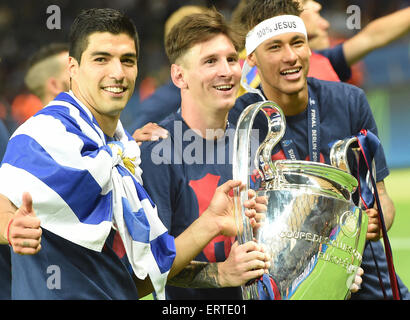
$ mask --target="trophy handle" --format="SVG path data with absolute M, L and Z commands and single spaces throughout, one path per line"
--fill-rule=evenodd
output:
M 360 155 L 359 153 L 358 138 L 356 137 L 350 137 L 352 138 L 347 138 L 343 140 L 339 140 L 334 143 L 331 148 L 330 153 L 330 161 L 332 166 L 336 167 L 345 171 L 351 174 L 351 169 L 348 162 L 348 151 L 352 149 L 356 161 L 358 160 Z
M 272 180 L 275 176 L 275 170 L 271 160 L 272 150 L 284 135 L 286 127 L 286 121 L 282 110 L 277 104 L 271 101 L 261 101 L 248 106 L 240 115 L 234 137 L 233 160 L 233 179 L 242 181 L 246 186 L 246 192 L 239 193 L 239 188 L 234 189 L 234 204 L 235 214 L 238 230 L 238 240 L 240 244 L 253 239 L 252 229 L 246 217 L 242 203 L 247 200 L 247 190 L 251 189 L 250 180 L 252 163 L 251 162 L 252 155 L 251 144 L 252 129 L 255 118 L 260 110 L 266 117 L 268 124 L 268 132 L 264 140 L 257 149 L 254 159 L 254 165 L 261 177 L 262 181 Z
M 348 160 L 348 154 L 351 150 L 357 163 L 361 155 L 360 151 L 359 142 L 358 138 L 356 136 L 336 141 L 332 146 L 330 152 L 330 159 L 331 165 L 343 170 L 349 173 L 354 176 L 356 176 L 351 170 Z M 366 180 L 367 187 L 373 190 L 373 188 L 370 180 L 369 173 L 367 173 Z M 372 165 L 372 174 L 375 180 L 376 178 L 376 167 L 373 158 Z M 359 202 L 357 205 L 363 209 L 365 207 Z

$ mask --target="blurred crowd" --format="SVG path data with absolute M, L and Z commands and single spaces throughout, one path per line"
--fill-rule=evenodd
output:
M 41 107 L 41 102 L 34 96 L 30 94 L 24 83 L 24 78 L 27 68 L 28 58 L 42 46 L 51 42 L 60 42 L 68 40 L 69 27 L 73 19 L 81 9 L 95 7 L 112 7 L 127 13 L 135 21 L 141 40 L 141 51 L 139 63 L 139 72 L 135 97 L 130 103 L 137 103 L 148 96 L 160 85 L 168 80 L 169 74 L 169 65 L 163 47 L 164 24 L 169 15 L 181 6 L 189 4 L 208 6 L 214 6 L 229 19 L 239 0 L 192 1 L 172 0 L 118 0 L 114 1 L 98 0 L 76 1 L 60 0 L 22 0 L 18 1 L 0 0 L 0 116 L 10 133 L 35 110 Z M 369 21 L 410 5 L 410 0 L 373 0 L 342 0 L 332 1 L 318 0 L 322 5 L 322 15 L 331 22 L 330 33 L 335 43 L 353 35 L 357 30 L 349 30 L 346 26 L 347 8 L 351 5 L 357 5 L 361 12 L 361 23 L 363 28 Z M 52 5 L 56 5 L 61 11 L 61 29 L 49 29 L 46 22 L 50 15 L 46 9 Z M 132 113 L 124 116 L 133 117 Z M 408 42 L 408 38 L 400 40 Z

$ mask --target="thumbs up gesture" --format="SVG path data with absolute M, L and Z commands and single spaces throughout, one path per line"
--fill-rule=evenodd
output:
M 7 230 L 7 238 L 15 253 L 32 255 L 37 253 L 41 248 L 41 238 L 42 230 L 40 227 L 40 220 L 35 213 L 32 206 L 32 199 L 30 193 L 24 192 L 22 198 L 22 204 L 20 208 L 19 207 L 10 221 Z

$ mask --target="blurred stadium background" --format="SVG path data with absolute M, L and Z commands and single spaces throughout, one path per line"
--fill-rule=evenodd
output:
M 98 0 L 81 1 L 77 0 L 22 0 L 18 1 L 0 0 L 0 116 L 12 134 L 17 125 L 16 115 L 24 108 L 28 92 L 24 85 L 23 80 L 28 57 L 44 44 L 55 41 L 67 41 L 69 27 L 75 17 L 81 9 L 95 7 L 112 7 L 125 12 L 135 21 L 141 38 L 141 52 L 139 64 L 139 73 L 135 94 L 121 117 L 126 128 L 131 125 L 139 111 L 138 106 L 140 101 L 150 95 L 155 88 L 167 81 L 169 76 L 169 67 L 163 47 L 163 30 L 164 22 L 171 13 L 182 5 L 192 4 L 216 7 L 229 19 L 233 9 L 238 5 L 238 0 L 193 1 L 171 0 L 118 0 L 114 1 Z M 410 36 L 406 36 L 390 45 L 370 54 L 353 68 L 353 76 L 350 82 L 365 89 L 379 128 L 379 134 L 384 147 L 391 173 L 386 182 L 389 194 L 395 202 L 397 210 L 396 219 L 390 233 L 397 271 L 405 283 L 410 287 L 410 234 L 408 230 L 410 226 L 410 192 L 408 187 L 410 177 Z M 316 0 L 323 5 L 322 15 L 331 22 L 330 30 L 333 44 L 352 36 L 360 30 L 350 30 L 346 27 L 347 7 L 352 4 L 360 6 L 362 29 L 369 21 L 410 5 L 410 0 L 336 0 L 332 1 Z M 61 29 L 48 30 L 46 23 L 48 17 L 47 8 L 51 5 L 57 5 L 61 10 Z M 30 110 L 26 112 L 30 116 Z

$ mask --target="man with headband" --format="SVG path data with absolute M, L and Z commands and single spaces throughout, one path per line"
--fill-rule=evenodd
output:
M 329 144 L 337 140 L 357 135 L 363 128 L 377 134 L 377 128 L 365 95 L 361 89 L 345 83 L 324 81 L 308 77 L 310 51 L 303 22 L 299 17 L 301 11 L 298 3 L 291 0 L 282 1 L 252 1 L 245 10 L 249 12 L 247 24 L 250 31 L 246 37 L 247 63 L 250 68 L 256 66 L 261 79 L 261 85 L 255 89 L 248 87 L 250 92 L 240 97 L 229 115 L 229 122 L 236 123 L 241 112 L 249 105 L 262 100 L 270 100 L 276 102 L 282 109 L 286 117 L 287 126 L 285 135 L 273 151 L 272 159 L 295 159 L 329 163 Z M 377 212 L 374 207 L 366 211 L 369 217 L 367 239 L 372 241 L 366 246 L 362 265 L 364 272 L 362 289 L 351 297 L 355 299 L 383 299 L 373 258 L 377 259 L 377 263 L 382 274 L 383 283 L 386 288 L 387 298 L 391 298 L 391 291 L 388 286 L 389 280 L 383 247 L 380 241 L 380 227 L 377 220 Z M 389 173 L 382 147 L 375 156 L 376 166 L 377 188 L 380 196 L 387 228 L 392 225 L 395 213 L 394 206 L 386 191 L 383 180 Z M 254 127 L 260 130 L 259 136 L 263 140 L 267 133 L 267 121 L 260 115 L 255 118 Z M 399 281 L 403 298 L 409 295 L 407 288 Z M 312 142 L 314 133 L 317 144 Z
M 401 37 L 405 36 L 410 30 L 410 8 L 402 9 L 390 14 L 374 20 L 368 24 L 354 36 L 339 44 L 332 47 L 329 46 L 329 37 L 327 29 L 329 28 L 330 23 L 319 14 L 322 7 L 319 3 L 313 0 L 295 0 L 304 8 L 300 15 L 305 24 L 310 47 L 312 51 L 308 76 L 324 80 L 335 81 L 342 81 L 347 82 L 352 76 L 352 71 L 350 67 L 352 66 L 371 52 L 377 49 L 387 45 Z M 245 22 L 248 18 L 249 14 L 246 10 L 246 4 L 254 0 L 241 0 L 237 7 L 232 14 L 232 22 L 241 33 L 244 39 L 248 30 Z M 246 82 L 254 88 L 258 86 L 261 81 L 255 67 L 249 71 Z M 246 51 L 244 48 L 240 53 L 240 58 L 242 61 L 246 59 Z M 247 91 L 241 86 L 239 96 Z
M 307 41 L 306 31 L 299 16 L 300 10 L 298 3 L 291 0 L 282 1 L 252 1 L 245 10 L 249 13 L 247 22 L 249 30 L 246 40 L 246 48 L 248 53 L 247 64 L 251 68 L 256 66 L 261 79 L 261 86 L 255 89 L 248 87 L 250 92 L 239 98 L 229 115 L 229 122 L 236 123 L 241 112 L 250 104 L 263 100 L 270 100 L 276 102 L 284 112 L 287 124 L 285 136 L 273 151 L 272 159 L 297 159 L 329 163 L 329 144 L 339 139 L 343 139 L 358 134 L 363 128 L 377 134 L 377 128 L 367 100 L 362 90 L 351 85 L 339 82 L 330 82 L 308 77 L 310 51 Z M 369 225 L 367 237 L 371 242 L 366 245 L 362 266 L 364 271 L 362 290 L 352 295 L 352 299 L 376 299 L 391 298 L 391 291 L 388 285 L 389 280 L 384 252 L 380 239 L 380 227 L 378 223 L 376 208 L 366 210 L 369 217 Z M 377 188 L 380 196 L 387 228 L 391 227 L 395 213 L 394 206 L 386 191 L 383 180 L 389 173 L 382 148 L 375 156 L 376 166 Z M 267 133 L 266 120 L 259 116 L 255 118 L 254 127 L 260 129 L 259 136 L 263 140 Z M 377 259 L 377 264 L 382 277 L 386 293 L 381 289 L 376 271 L 375 263 L 373 259 Z M 409 293 L 403 283 L 399 280 L 402 297 L 408 297 Z M 317 144 L 313 144 L 312 136 L 315 131 Z M 315 126 L 320 130 L 314 130 Z

